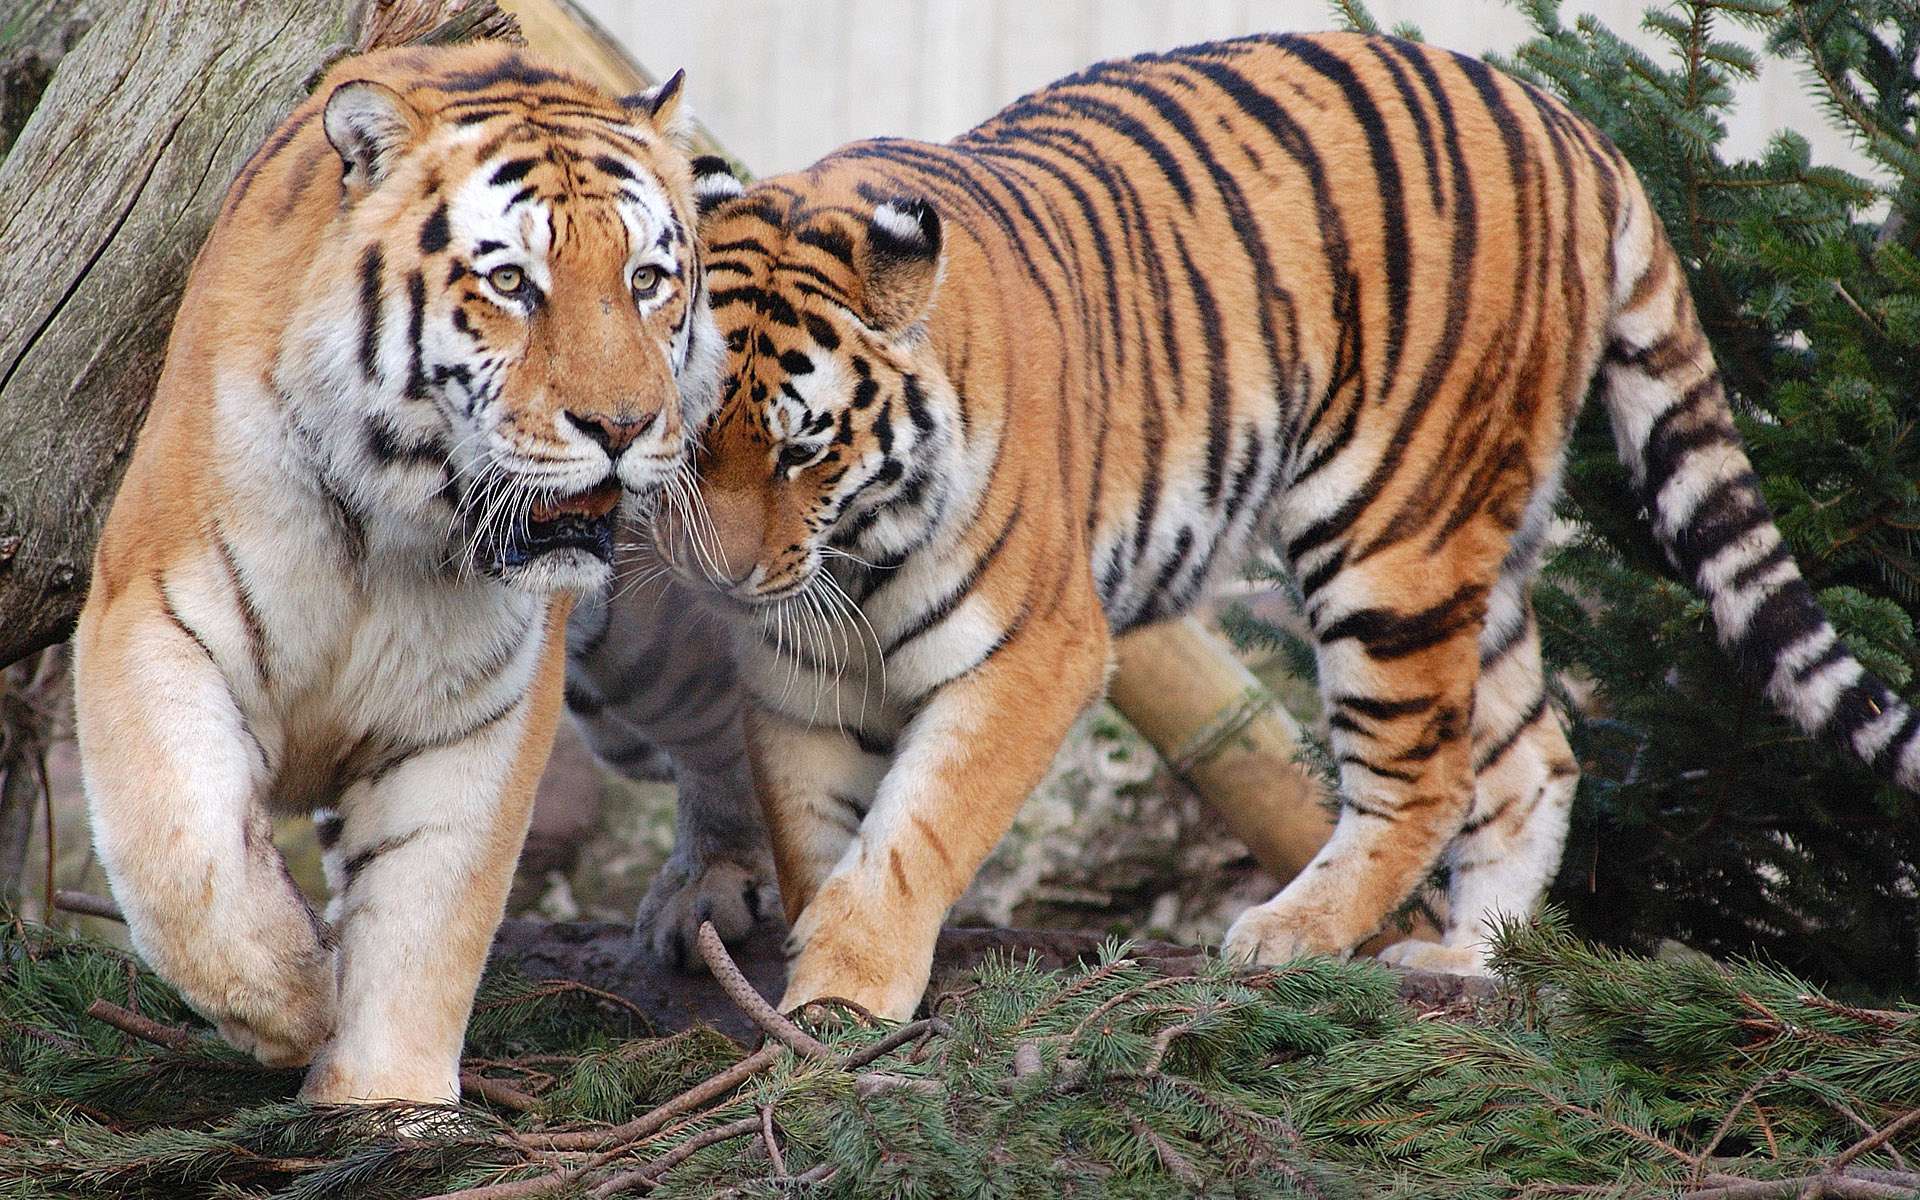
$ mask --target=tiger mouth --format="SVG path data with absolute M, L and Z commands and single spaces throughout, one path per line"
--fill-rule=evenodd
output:
M 611 480 L 588 490 L 565 496 L 546 496 L 534 502 L 524 523 L 510 530 L 501 554 L 503 567 L 520 567 L 545 555 L 568 550 L 584 551 L 608 563 L 613 558 L 615 529 L 622 490 L 618 483 Z

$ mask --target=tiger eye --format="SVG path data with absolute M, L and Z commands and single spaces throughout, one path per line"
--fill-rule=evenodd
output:
M 490 285 L 499 292 L 510 295 L 519 291 L 525 281 L 524 273 L 520 267 L 509 265 L 504 265 L 495 268 L 487 274 L 487 278 Z
M 652 295 L 666 279 L 665 272 L 656 265 L 641 265 L 634 270 L 631 277 L 631 285 L 636 298 L 644 299 Z

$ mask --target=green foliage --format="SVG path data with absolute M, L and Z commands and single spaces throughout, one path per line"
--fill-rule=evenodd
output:
M 1403 1005 L 1385 968 L 1320 959 L 1237 972 L 1210 961 L 1193 977 L 1170 977 L 1111 946 L 1096 965 L 1060 974 L 1008 959 L 990 962 L 939 1007 L 949 1026 L 853 1069 L 785 1054 L 704 1109 L 614 1153 L 538 1152 L 519 1135 L 628 1119 L 741 1059 L 742 1050 L 710 1030 L 663 1038 L 618 1036 L 622 1013 L 603 1003 L 597 1028 L 580 1020 L 583 994 L 495 972 L 482 988 L 488 1019 L 469 1044 L 467 1064 L 538 1098 L 540 1113 L 502 1119 L 484 1107 L 319 1109 L 292 1102 L 297 1075 L 258 1068 L 204 1034 L 185 1050 L 159 1049 L 82 1015 L 93 999 L 138 1003 L 154 1019 L 190 1020 L 176 995 L 110 948 L 17 923 L 0 924 L 0 1196 L 16 1200 L 184 1200 L 195 1197 L 385 1200 L 543 1175 L 593 1160 L 597 1174 L 549 1194 L 578 1195 L 705 1132 L 769 1111 L 788 1177 L 830 1165 L 837 1173 L 809 1188 L 780 1183 L 758 1136 L 712 1144 L 681 1161 L 648 1194 L 666 1197 L 956 1197 L 1397 1196 L 1506 1197 L 1525 1187 L 1606 1185 L 1617 1196 L 1666 1196 L 1697 1175 L 1780 1180 L 1815 1172 L 1848 1146 L 1920 1107 L 1920 1012 L 1851 1009 L 1774 969 L 1638 959 L 1581 942 L 1552 914 L 1502 932 L 1497 965 L 1510 983 L 1502 997 L 1425 1014 Z M 883 1030 L 830 1016 L 813 1029 L 838 1056 L 873 1045 Z M 1912 1128 L 1854 1164 L 1891 1175 L 1920 1139 Z
M 1634 164 L 1681 255 L 1758 474 L 1787 541 L 1846 641 L 1862 661 L 1910 695 L 1920 660 L 1920 387 L 1920 7 L 1897 0 L 1689 0 L 1649 7 L 1637 48 L 1588 14 L 1564 24 L 1557 0 L 1522 0 L 1536 35 L 1498 65 L 1559 95 L 1608 134 Z M 1575 435 L 1562 512 L 1577 533 L 1552 557 L 1536 595 L 1550 665 L 1593 686 L 1593 702 L 1573 711 L 1575 746 L 1586 770 L 1556 896 L 1583 933 L 1642 949 L 1670 936 L 1719 955 L 1758 953 L 1818 979 L 1878 993 L 1920 990 L 1920 804 L 1871 778 L 1848 754 L 1800 735 L 1759 697 L 1757 684 L 1716 648 L 1707 608 L 1675 581 L 1650 536 L 1598 404 L 1589 404 Z M 1838 128 L 1880 168 L 1871 180 L 1813 161 L 1806 138 L 1784 130 L 1752 161 L 1728 157 L 1724 139 L 1738 84 L 1755 76 L 1762 58 L 1749 45 L 1791 63 Z M 1359 4 L 1347 4 L 1351 24 L 1370 21 Z

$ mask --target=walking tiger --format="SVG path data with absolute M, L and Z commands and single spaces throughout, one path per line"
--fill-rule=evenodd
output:
M 1920 782 L 1920 718 L 1846 652 L 1781 541 L 1745 456 L 1680 266 L 1633 171 L 1604 136 L 1551 97 L 1469 58 L 1382 36 L 1258 36 L 1102 63 L 1033 93 L 945 145 L 884 138 L 851 144 L 806 169 L 739 188 L 715 161 L 697 163 L 707 275 L 728 354 L 722 406 L 703 437 L 697 494 L 665 509 L 654 537 L 685 579 L 718 588 L 748 695 L 747 738 L 792 933 L 787 1007 L 829 994 L 905 1018 L 923 993 L 938 925 L 1105 679 L 1114 634 L 1187 610 L 1263 530 L 1275 535 L 1304 595 L 1339 771 L 1342 810 L 1333 837 L 1295 881 L 1231 926 L 1226 952 L 1259 963 L 1355 947 L 1443 860 L 1451 871 L 1444 942 L 1400 942 L 1390 961 L 1464 971 L 1482 964 L 1487 918 L 1531 907 L 1556 867 L 1577 768 L 1546 695 L 1530 594 L 1573 420 L 1595 379 L 1624 460 L 1674 567 L 1708 598 L 1722 643 L 1801 727 L 1830 735 L 1910 789 Z
M 138 951 L 232 1042 L 272 1065 L 310 1065 L 301 1094 L 313 1102 L 455 1099 L 463 1032 L 559 713 L 570 596 L 606 583 L 622 495 L 638 506 L 687 465 L 688 437 L 716 403 L 720 349 L 698 268 L 692 171 L 679 140 L 680 77 L 622 102 L 508 46 L 384 51 L 340 63 L 241 169 L 189 278 L 150 413 L 108 518 L 76 639 L 77 728 L 95 841 Z M 296 888 L 270 838 L 272 814 L 314 812 L 334 897 L 322 921 Z

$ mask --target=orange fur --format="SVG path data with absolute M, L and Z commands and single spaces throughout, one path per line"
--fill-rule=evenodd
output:
M 107 522 L 76 644 L 79 735 L 96 839 L 139 951 L 234 1043 L 275 1064 L 314 1063 L 302 1095 L 318 1101 L 452 1100 L 471 996 L 504 901 L 558 713 L 571 594 L 604 578 L 619 489 L 646 493 L 680 467 L 689 398 L 710 397 L 711 331 L 692 243 L 691 167 L 668 130 L 677 90 L 619 101 L 508 46 L 382 52 L 340 63 L 240 172 L 187 284 L 154 404 Z M 317 811 L 335 900 L 323 921 L 294 888 L 268 836 L 273 811 Z
M 1236 921 L 1227 952 L 1267 963 L 1304 951 L 1349 952 L 1440 862 L 1452 872 L 1444 941 L 1402 943 L 1389 956 L 1423 965 L 1478 970 L 1488 918 L 1533 905 L 1559 859 L 1576 768 L 1545 691 L 1529 594 L 1571 424 L 1595 374 L 1627 463 L 1675 563 L 1711 600 L 1722 635 L 1805 727 L 1836 735 L 1910 785 L 1920 778 L 1920 719 L 1848 658 L 1781 545 L 1744 459 L 1681 273 L 1633 173 L 1607 139 L 1551 98 L 1469 59 L 1390 38 L 1327 35 L 1243 39 L 1098 65 L 1036 92 L 949 144 L 865 141 L 717 204 L 700 228 L 730 353 L 726 400 L 703 445 L 700 497 L 657 526 L 663 550 L 720 586 L 753 698 L 748 734 L 795 938 L 788 1004 L 835 993 L 903 1018 L 923 987 L 938 924 L 1103 679 L 1110 633 L 1182 612 L 1269 533 L 1301 581 L 1341 769 L 1343 813 L 1331 842 L 1284 892 Z

